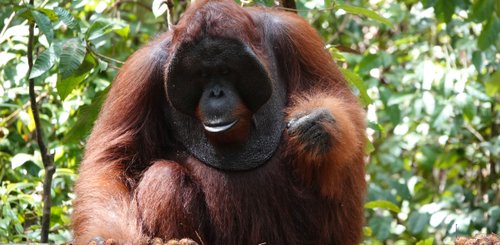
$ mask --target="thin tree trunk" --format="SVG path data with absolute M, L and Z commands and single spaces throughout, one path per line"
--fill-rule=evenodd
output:
M 50 220 L 52 200 L 51 195 L 51 188 L 53 176 L 55 172 L 55 168 L 52 157 L 48 152 L 47 148 L 43 140 L 43 134 L 41 126 L 38 108 L 36 99 L 34 79 L 29 79 L 29 92 L 31 107 L 35 124 L 36 135 L 37 143 L 39 147 L 45 172 L 43 187 L 43 210 L 41 222 L 41 242 L 47 244 L 50 227 Z M 34 24 L 32 21 L 29 26 L 29 31 L 28 50 L 27 55 L 29 68 L 28 75 L 29 78 L 33 65 L 34 30 Z M 34 0 L 30 0 L 30 5 L 34 6 Z

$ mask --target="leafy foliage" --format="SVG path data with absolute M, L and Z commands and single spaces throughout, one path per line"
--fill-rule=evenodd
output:
M 498 172 L 500 168 L 500 55 L 500 2 L 493 0 L 392 0 L 312 1 L 298 0 L 297 5 L 299 14 L 309 20 L 323 37 L 329 50 L 342 68 L 343 73 L 367 110 L 368 125 L 367 172 L 369 187 L 365 207 L 366 213 L 365 244 L 449 244 L 457 235 L 472 235 L 476 233 L 498 233 L 500 226 L 500 196 Z M 159 1 L 98 1 L 94 0 L 56 1 L 36 1 L 34 6 L 7 0 L 0 0 L 0 55 L 0 194 L 0 242 L 39 241 L 42 206 L 41 182 L 44 175 L 40 154 L 34 140 L 34 121 L 29 105 L 27 78 L 35 78 L 43 130 L 57 168 L 51 194 L 53 198 L 50 241 L 64 243 L 70 240 L 69 215 L 71 211 L 72 189 L 85 140 L 97 115 L 110 83 L 125 59 L 147 41 L 167 28 L 167 19 L 175 23 L 184 11 L 188 1 L 174 0 L 170 9 Z M 28 23 L 36 23 L 35 64 L 28 75 L 27 50 Z M 273 5 L 274 1 L 259 0 L 245 5 Z

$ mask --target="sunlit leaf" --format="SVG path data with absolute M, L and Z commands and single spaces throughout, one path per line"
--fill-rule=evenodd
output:
M 366 237 L 371 237 L 373 234 L 373 232 L 371 228 L 366 226 L 364 227 L 363 228 L 363 235 Z
M 29 161 L 33 161 L 34 163 L 35 159 L 34 156 L 30 154 L 21 153 L 17 153 L 11 160 L 11 167 L 14 169 L 19 167 Z
M 116 20 L 112 21 L 108 20 L 99 20 L 92 23 L 92 24 L 88 31 L 86 35 L 88 40 L 95 42 L 102 39 L 103 38 L 108 34 L 113 32 L 117 34 L 122 37 L 126 38 L 128 36 L 130 29 L 129 25 L 121 21 Z
M 66 78 L 73 74 L 78 68 L 82 63 L 85 57 L 86 51 L 86 46 L 85 42 L 78 38 L 68 39 L 63 45 L 60 57 L 60 63 L 59 68 L 62 79 Z
M 46 73 L 55 64 L 57 60 L 57 56 L 54 50 L 54 49 L 53 45 L 39 55 L 36 59 L 30 74 L 30 79 L 38 77 Z
M 78 23 L 71 14 L 70 12 L 65 9 L 60 7 L 59 7 L 54 8 L 54 9 L 59 18 L 68 28 L 73 29 L 78 26 Z
M 26 189 L 34 187 L 37 184 L 33 183 L 26 183 L 21 182 L 17 183 L 8 183 L 6 187 L 6 191 L 8 195 L 9 193 L 13 192 L 17 192 L 21 193 Z
M 51 21 L 55 21 L 58 20 L 59 17 L 58 16 L 54 10 L 46 8 L 37 8 L 36 10 L 42 13 L 48 17 Z
M 75 170 L 67 168 L 57 168 L 55 174 L 54 178 L 66 176 L 72 177 L 76 176 L 76 174 Z
M 389 99 L 387 103 L 388 106 L 397 105 L 398 105 L 404 102 L 411 101 L 412 99 L 415 95 L 413 94 L 405 94 L 399 93 L 401 94 L 395 94 L 391 97 Z
M 54 34 L 53 30 L 53 26 L 51 20 L 44 14 L 40 12 L 34 10 L 32 11 L 31 11 L 36 23 L 37 24 L 39 29 L 43 32 L 46 37 L 48 42 L 51 43 L 53 39 Z
M 410 214 L 408 221 L 407 227 L 410 232 L 415 235 L 420 234 L 421 234 L 429 223 L 430 217 L 431 216 L 427 213 L 421 213 L 417 211 L 415 211 Z
M 364 153 L 368 155 L 374 151 L 375 149 L 375 148 L 372 143 L 368 138 L 367 140 L 366 138 L 365 143 Z
M 101 60 L 103 59 L 98 59 L 98 67 L 99 71 L 105 71 L 108 67 L 109 63 L 108 65 L 108 62 Z
M 373 201 L 366 203 L 364 207 L 368 209 L 380 208 L 392 211 L 393 212 L 398 213 L 400 212 L 400 208 L 393 203 L 389 201 L 383 200 L 375 200 L 377 201 Z
M 82 63 L 71 75 L 57 81 L 57 89 L 58 93 L 63 101 L 88 75 L 91 70 L 96 67 L 97 63 L 94 57 L 88 52 Z
M 392 27 L 392 22 L 388 19 L 384 17 L 371 10 L 365 8 L 349 5 L 342 3 L 337 3 L 336 6 L 337 8 L 342 9 L 347 12 L 353 14 L 362 15 L 379 22 L 389 26 Z
M 453 109 L 452 105 L 448 104 L 446 105 L 445 105 L 433 122 L 433 126 L 436 128 L 440 128 L 444 127 L 445 121 L 449 120 L 450 118 L 453 114 Z
M 109 88 L 104 91 L 98 93 L 92 101 L 91 105 L 85 105 L 80 108 L 77 115 L 77 121 L 73 127 L 69 131 L 65 136 L 61 142 L 68 143 L 75 143 L 80 141 L 84 139 L 89 133 L 92 127 L 94 122 L 97 118 L 99 112 L 103 102 L 109 89 Z
M 367 89 L 366 85 L 360 77 L 355 73 L 347 69 L 341 69 L 342 74 L 343 74 L 348 82 L 353 85 L 359 90 L 361 100 L 365 106 L 371 103 L 371 99 L 367 93 Z
M 500 93 L 500 71 L 496 71 L 491 77 L 485 84 L 486 93 L 490 96 L 494 96 L 495 94 Z
M 375 216 L 370 219 L 368 224 L 372 230 L 378 240 L 385 240 L 389 237 L 390 233 L 390 228 L 392 220 L 391 217 L 385 216 Z
M 345 58 L 340 52 L 337 48 L 333 47 L 328 47 L 328 49 L 330 53 L 331 54 L 333 59 L 337 61 L 342 61 L 343 63 L 346 59 Z
M 16 16 L 19 18 L 25 19 L 30 21 L 30 22 L 35 20 L 32 14 L 32 8 L 28 6 L 15 6 L 14 9 L 16 12 Z
M 415 244 L 417 245 L 433 245 L 434 243 L 434 238 L 430 237 L 432 238 L 430 238 L 423 240 L 420 241 Z
M 168 5 L 166 0 L 154 0 L 152 4 L 152 11 L 155 17 L 157 17 L 157 18 L 163 14 L 168 10 Z
M 126 38 L 128 35 L 130 31 L 130 26 L 128 25 L 124 26 L 123 27 L 114 29 L 113 31 L 121 37 Z
M 494 16 L 491 16 L 491 17 L 486 23 L 478 38 L 478 47 L 482 50 L 484 50 L 493 45 L 499 40 L 500 36 L 500 19 Z
M 384 128 L 381 124 L 374 122 L 369 121 L 368 123 L 368 127 L 380 133 L 383 133 L 384 132 Z

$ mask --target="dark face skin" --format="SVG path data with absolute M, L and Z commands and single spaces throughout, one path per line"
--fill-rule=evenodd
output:
M 201 98 L 199 102 L 199 118 L 206 131 L 210 133 L 222 133 L 228 131 L 237 124 L 240 120 L 237 110 L 238 106 L 242 103 L 238 92 L 233 85 L 234 80 L 230 75 L 229 69 L 223 69 L 219 73 L 218 69 L 212 69 L 216 72 L 209 72 L 213 70 L 209 70 L 202 75 L 204 76 L 208 82 L 204 87 Z
M 182 45 L 174 56 L 169 66 L 166 84 L 167 97 L 173 109 L 174 128 L 177 124 L 179 129 L 174 132 L 179 141 L 183 143 L 193 155 L 203 162 L 214 167 L 227 170 L 247 170 L 261 165 L 267 160 L 277 148 L 283 127 L 283 109 L 285 101 L 284 90 L 269 73 L 252 50 L 244 44 L 235 40 L 207 37 L 196 43 L 189 43 Z

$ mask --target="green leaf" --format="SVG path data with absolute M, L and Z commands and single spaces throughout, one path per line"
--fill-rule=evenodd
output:
M 478 0 L 477 2 L 476 0 L 472 6 L 471 13 L 471 17 L 474 21 L 478 22 L 482 22 L 492 16 L 492 15 L 494 8 L 493 1 L 495 0 Z
M 35 162 L 36 161 L 33 155 L 28 154 L 24 153 L 17 153 L 11 160 L 11 168 L 14 169 L 19 167 L 29 161 Z
M 42 13 L 48 17 L 51 21 L 57 21 L 58 19 L 58 17 L 55 11 L 51 9 L 43 8 L 37 8 L 36 10 Z
M 16 12 L 16 16 L 20 18 L 25 19 L 31 22 L 35 20 L 34 19 L 32 13 L 32 7 L 26 6 L 14 6 L 14 8 L 13 8 Z
M 376 150 L 375 149 L 375 148 L 372 142 L 367 138 L 365 140 L 366 144 L 365 142 L 364 152 L 367 156 L 368 155 Z
M 380 133 L 384 133 L 384 127 L 380 124 L 376 122 L 369 121 L 368 123 L 368 127 Z
M 71 14 L 70 12 L 60 7 L 59 7 L 54 8 L 54 9 L 56 13 L 59 18 L 68 28 L 73 29 L 76 27 L 78 27 L 78 23 Z
M 429 238 L 425 240 L 421 240 L 415 244 L 418 245 L 433 245 L 434 239 L 432 236 L 431 238 Z
M 410 215 L 408 219 L 407 227 L 410 232 L 411 233 L 415 235 L 421 234 L 427 226 L 429 224 L 430 216 L 428 213 L 421 213 L 417 211 L 413 211 Z
M 83 140 L 89 133 L 99 113 L 100 109 L 109 90 L 109 86 L 107 89 L 96 94 L 90 105 L 84 105 L 79 108 L 77 115 L 77 121 L 73 127 L 69 131 L 65 136 L 62 141 L 64 143 L 77 143 Z
M 437 116 L 432 123 L 435 129 L 436 128 L 441 128 L 445 127 L 445 122 L 449 120 L 453 115 L 453 106 L 449 104 L 446 104 Z
M 86 36 L 88 40 L 94 42 L 103 38 L 107 34 L 114 32 L 120 36 L 126 38 L 128 35 L 130 28 L 129 30 L 129 25 L 125 23 L 120 21 L 100 20 L 93 23 L 87 32 Z
M 82 63 L 85 57 L 86 51 L 86 46 L 85 42 L 78 38 L 68 39 L 62 46 L 62 51 L 60 57 L 60 62 L 59 69 L 62 79 L 68 78 L 70 76 L 77 70 Z
M 8 183 L 5 192 L 8 194 L 15 192 L 22 193 L 27 189 L 35 187 L 37 185 L 34 183 L 25 183 L 21 182 L 15 183 L 10 183 L 6 182 Z M 9 196 L 11 196 L 10 194 Z
M 78 68 L 75 72 L 73 72 L 70 76 L 63 79 L 59 79 L 56 86 L 57 88 L 57 92 L 63 101 L 88 75 L 91 70 L 97 65 L 97 62 L 93 56 L 88 52 L 83 62 Z
M 390 233 L 390 228 L 392 220 L 391 217 L 383 216 L 384 217 L 378 216 L 374 216 L 376 217 L 372 217 L 369 221 L 369 225 L 378 240 L 385 240 L 389 237 Z
M 74 169 L 64 168 L 57 168 L 55 174 L 54 178 L 60 177 L 63 176 L 67 176 L 72 177 L 76 176 L 75 170 Z
M 385 200 L 375 200 L 377 201 L 372 201 L 365 204 L 364 207 L 368 209 L 372 209 L 379 208 L 385 209 L 393 212 L 398 213 L 400 212 L 400 208 L 393 203 L 389 201 Z
M 345 62 L 346 60 L 345 58 L 340 52 L 337 48 L 332 46 L 333 47 L 328 47 L 328 49 L 331 55 L 334 60 L 339 61 Z
M 372 101 L 370 97 L 369 97 L 367 93 L 367 89 L 366 85 L 363 81 L 357 74 L 350 70 L 346 69 L 341 69 L 341 71 L 344 76 L 349 83 L 353 85 L 359 90 L 360 94 L 361 101 L 362 101 L 364 105 L 369 105 Z
M 488 211 L 488 216 L 489 214 L 490 218 L 496 220 L 494 221 L 499 220 L 500 220 L 500 206 L 498 205 L 491 207 Z
M 32 11 L 31 11 L 36 23 L 37 24 L 39 29 L 43 32 L 46 37 L 48 42 L 51 43 L 53 39 L 54 34 L 53 30 L 53 26 L 51 20 L 43 13 L 34 10 Z
M 500 92 L 500 71 L 496 71 L 491 77 L 485 84 L 485 88 L 486 92 L 488 95 L 493 97 L 496 94 Z
M 454 1 L 446 0 L 438 0 L 435 5 L 434 7 L 436 16 L 439 21 L 447 23 L 451 21 L 453 15 L 455 10 L 455 3 Z
M 24 230 L 23 226 L 19 223 L 15 223 L 14 226 L 17 233 L 17 234 L 21 234 L 25 231 Z
M 406 101 L 412 101 L 415 96 L 415 94 L 413 93 L 408 94 L 400 93 L 399 94 L 395 94 L 388 99 L 387 106 L 398 105 Z
M 347 12 L 353 14 L 362 15 L 389 26 L 390 27 L 392 27 L 392 22 L 388 19 L 382 16 L 371 10 L 366 9 L 361 7 L 354 6 L 341 3 L 336 3 L 337 8 L 342 9 Z
M 433 7 L 435 5 L 436 1 L 437 0 L 422 0 L 422 3 L 425 9 L 426 8 Z
M 368 73 L 371 69 L 376 68 L 383 67 L 387 67 L 393 64 L 394 63 L 393 58 L 391 55 L 386 52 L 382 51 L 381 51 L 376 54 L 369 54 L 365 55 L 362 59 L 356 66 L 355 71 L 359 73 L 359 74 L 363 74 Z
M 373 234 L 373 232 L 371 228 L 366 226 L 364 227 L 363 228 L 363 235 L 366 237 L 371 237 Z
M 497 1 L 495 2 L 496 16 L 500 17 L 500 3 Z
M 109 64 L 101 59 L 98 59 L 98 67 L 99 71 L 105 71 L 108 67 Z
M 494 45 L 496 41 L 500 38 L 500 19 L 494 16 L 491 16 L 491 17 L 486 23 L 483 27 L 483 29 L 480 34 L 478 38 L 478 46 L 481 50 L 485 50 L 486 49 L 492 45 Z
M 113 29 L 113 33 L 114 32 L 119 35 L 119 36 L 123 38 L 127 38 L 130 31 L 130 26 L 128 25 L 124 26 L 114 26 L 117 27 Z
M 483 67 L 483 52 L 477 50 L 472 53 L 472 62 L 477 71 L 480 72 L 482 67 Z
M 38 77 L 44 74 L 52 68 L 52 66 L 56 63 L 57 59 L 57 55 L 54 50 L 54 48 L 51 44 L 51 46 L 39 55 L 36 60 L 31 71 L 30 75 L 30 79 Z

